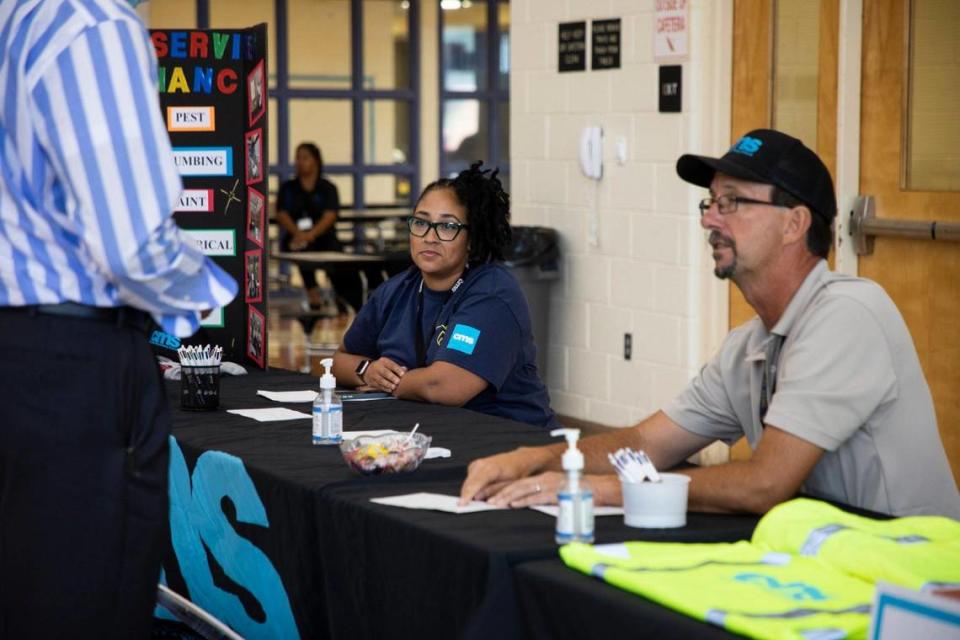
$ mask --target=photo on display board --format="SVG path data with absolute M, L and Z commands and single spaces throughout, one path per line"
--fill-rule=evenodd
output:
M 245 133 L 246 179 L 246 185 L 254 184 L 261 181 L 263 176 L 262 130 L 261 128 Z
M 258 249 L 245 252 L 245 302 L 261 302 L 263 298 L 262 287 L 262 249 Z
M 264 316 L 254 306 L 248 306 L 248 326 L 247 355 L 261 367 L 264 367 L 265 357 L 265 335 L 266 325 Z
M 258 120 L 262 117 L 265 112 L 266 104 L 264 86 L 264 63 L 262 59 L 254 68 L 247 78 L 248 98 L 248 119 L 250 127 L 254 126 Z
M 264 247 L 265 227 L 265 207 L 266 203 L 264 195 L 252 188 L 248 187 L 247 212 L 247 238 L 261 247 Z

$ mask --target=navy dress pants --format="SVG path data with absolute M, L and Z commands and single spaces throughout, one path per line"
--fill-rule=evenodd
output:
M 99 320 L 35 314 L 0 308 L 0 638 L 144 638 L 149 636 L 162 555 L 169 537 L 167 485 L 170 417 L 161 376 L 142 330 Z

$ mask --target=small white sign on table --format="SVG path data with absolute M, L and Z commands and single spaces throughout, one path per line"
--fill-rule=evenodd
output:
M 689 0 L 654 0 L 655 7 L 653 23 L 654 35 L 654 58 L 656 62 L 667 60 L 677 61 L 687 59 L 689 51 L 688 45 L 689 23 Z
M 950 639 L 960 638 L 960 601 L 942 596 L 912 590 L 879 581 L 875 595 L 870 630 L 867 637 L 878 640 L 923 639 L 927 640 Z

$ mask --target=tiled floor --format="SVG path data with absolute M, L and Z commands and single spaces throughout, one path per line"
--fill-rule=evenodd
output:
M 350 315 L 341 315 L 331 318 L 321 318 L 316 321 L 309 336 L 305 334 L 302 322 L 294 318 L 282 307 L 271 306 L 268 323 L 268 363 L 271 367 L 310 372 L 318 375 L 323 372 L 319 361 L 333 352 L 340 343 L 354 316 Z

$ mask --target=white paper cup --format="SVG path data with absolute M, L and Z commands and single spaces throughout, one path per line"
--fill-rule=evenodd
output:
M 627 526 L 642 528 L 673 528 L 685 526 L 687 509 L 689 476 L 671 473 L 660 473 L 661 482 L 622 482 L 622 491 L 624 511 L 624 521 Z

